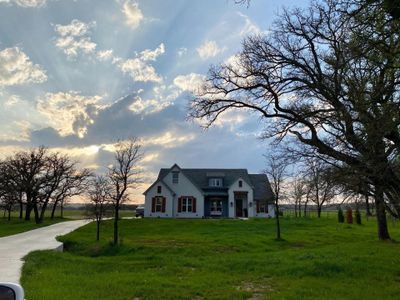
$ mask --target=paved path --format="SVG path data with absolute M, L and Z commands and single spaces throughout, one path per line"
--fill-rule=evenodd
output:
M 30 252 L 37 250 L 56 249 L 62 251 L 62 243 L 56 241 L 55 236 L 64 235 L 90 222 L 89 220 L 78 220 L 76 221 L 67 221 L 29 231 L 6 237 L 0 238 L 0 281 L 18 283 L 21 275 L 21 270 L 23 263 L 22 258 Z

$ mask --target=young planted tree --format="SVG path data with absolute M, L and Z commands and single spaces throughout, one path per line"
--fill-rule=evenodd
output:
M 127 190 L 134 188 L 140 181 L 140 172 L 138 164 L 144 155 L 141 151 L 141 145 L 136 137 L 131 139 L 117 142 L 115 146 L 115 160 L 113 165 L 109 168 L 108 177 L 112 187 L 110 197 L 114 210 L 114 237 L 113 241 L 114 245 L 118 245 L 118 229 L 119 213 L 121 206 L 126 199 L 129 191 Z
M 267 157 L 267 166 L 264 172 L 269 178 L 274 196 L 275 211 L 276 227 L 276 239 L 281 241 L 281 235 L 280 218 L 279 201 L 282 196 L 282 187 L 286 174 L 287 162 L 279 156 L 270 155 L 272 156 Z
M 214 123 L 222 113 L 234 109 L 244 109 L 259 115 L 266 123 L 265 137 L 276 137 L 280 140 L 289 135 L 314 150 L 317 155 L 337 167 L 347 166 L 356 173 L 366 177 L 370 186 L 374 187 L 374 195 L 378 224 L 378 237 L 383 240 L 390 239 L 386 218 L 385 195 L 396 210 L 400 212 L 400 176 L 393 161 L 400 151 L 400 109 L 399 105 L 400 77 L 400 24 L 384 7 L 381 1 L 373 1 L 366 5 L 366 1 L 351 0 L 343 1 L 322 0 L 313 2 L 308 9 L 284 10 L 268 34 L 249 37 L 243 41 L 243 50 L 227 63 L 210 69 L 207 82 L 191 104 L 190 117 L 205 119 L 207 127 Z
M 97 227 L 96 234 L 96 240 L 99 241 L 100 237 L 100 228 L 101 222 L 103 218 L 106 214 L 108 210 L 108 207 L 110 203 L 110 195 L 112 188 L 109 181 L 107 177 L 101 176 L 96 176 L 90 181 L 90 185 L 88 186 L 87 193 L 90 199 L 90 203 L 88 207 L 88 211 L 89 215 L 95 219 Z
M 295 210 L 295 217 L 301 217 L 301 208 L 303 200 L 307 193 L 305 181 L 300 176 L 296 176 L 293 181 L 291 185 L 292 185 L 292 188 L 290 192 L 289 196 L 292 200 L 294 204 Z

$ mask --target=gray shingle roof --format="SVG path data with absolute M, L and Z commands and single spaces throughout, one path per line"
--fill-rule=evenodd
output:
M 225 192 L 227 188 L 231 186 L 238 178 L 241 178 L 254 188 L 254 200 L 260 200 L 273 201 L 273 194 L 267 176 L 264 174 L 248 174 L 247 169 L 187 169 L 183 168 L 181 171 L 198 189 L 206 193 L 209 188 L 208 183 L 208 179 L 212 177 L 219 177 L 223 178 L 223 187 L 220 188 L 221 192 Z M 160 170 L 157 181 L 162 179 L 169 173 L 171 169 L 164 168 Z M 213 189 L 219 189 L 214 187 Z

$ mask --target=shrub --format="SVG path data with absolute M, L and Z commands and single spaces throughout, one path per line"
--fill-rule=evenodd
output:
M 344 223 L 344 218 L 343 209 L 342 211 L 341 207 L 339 207 L 338 214 L 338 222 L 340 223 Z
M 346 220 L 348 224 L 353 224 L 353 220 L 352 209 L 350 208 L 348 208 L 346 212 Z
M 355 214 L 356 222 L 359 226 L 360 225 L 362 224 L 361 219 L 361 214 L 359 210 L 360 209 L 356 209 Z

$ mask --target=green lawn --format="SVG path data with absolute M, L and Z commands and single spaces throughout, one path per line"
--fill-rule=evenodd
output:
M 85 214 L 85 210 L 70 210 L 66 209 L 64 212 L 64 218 L 59 217 L 60 214 L 58 210 L 54 219 L 50 219 L 50 211 L 47 212 L 43 224 L 36 224 L 34 220 L 34 216 L 31 217 L 32 221 L 26 221 L 18 218 L 18 212 L 13 212 L 12 217 L 10 221 L 3 217 L 0 217 L 0 237 L 8 236 L 11 235 L 31 230 L 45 226 L 51 225 L 59 222 L 66 221 L 73 219 L 82 219 L 87 217 Z M 136 211 L 124 210 L 119 213 L 122 218 L 127 217 L 133 217 Z
M 0 237 L 2 237 L 19 233 L 34 229 L 41 227 L 50 225 L 63 221 L 65 221 L 65 219 L 58 218 L 52 219 L 54 220 L 49 219 L 45 219 L 43 223 L 41 224 L 36 224 L 33 217 L 33 220 L 29 221 L 22 220 L 16 217 L 14 217 L 9 221 L 5 218 L 0 218 Z
M 375 222 L 371 219 L 364 226 L 337 224 L 334 218 L 312 219 L 282 219 L 282 231 L 285 241 L 274 241 L 275 228 L 274 220 L 192 220 L 138 219 L 121 221 L 122 246 L 115 248 L 109 245 L 112 235 L 112 225 L 109 220 L 102 228 L 102 242 L 95 243 L 95 224 L 90 224 L 59 239 L 65 242 L 66 253 L 47 251 L 35 252 L 28 255 L 23 269 L 22 282 L 28 299 L 221 299 L 400 299 L 400 243 L 377 242 Z M 400 240 L 400 226 L 390 222 L 390 230 L 393 238 Z

